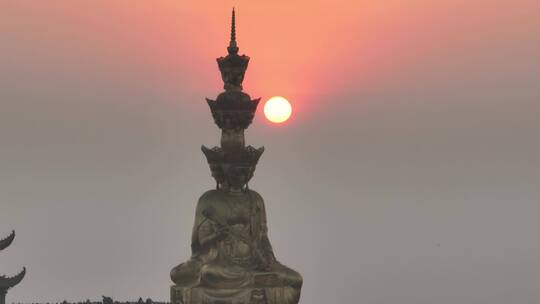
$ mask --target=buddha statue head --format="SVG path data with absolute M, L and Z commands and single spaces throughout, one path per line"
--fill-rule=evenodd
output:
M 225 150 L 219 147 L 208 148 L 202 145 L 202 150 L 206 157 L 211 170 L 212 177 L 216 180 L 217 187 L 224 190 L 230 189 L 232 191 L 236 191 L 245 189 L 247 184 L 253 176 L 258 161 L 264 150 L 263 147 L 256 149 L 250 146 L 233 151 L 233 153 L 229 153 Z

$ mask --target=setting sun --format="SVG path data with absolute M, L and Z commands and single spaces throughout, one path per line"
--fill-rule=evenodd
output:
M 264 107 L 264 113 L 266 118 L 270 121 L 274 123 L 282 123 L 286 121 L 290 118 L 292 111 L 291 105 L 288 100 L 280 96 L 276 96 L 269 99 L 266 103 Z

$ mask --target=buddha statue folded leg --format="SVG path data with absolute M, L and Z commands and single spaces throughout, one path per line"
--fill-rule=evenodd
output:
M 201 267 L 201 286 L 215 288 L 239 288 L 248 286 L 250 284 L 252 275 L 247 269 L 236 265 L 222 265 L 215 263 L 207 264 Z
M 258 287 L 278 286 L 283 287 L 290 287 L 296 289 L 301 289 L 303 282 L 302 276 L 294 270 L 289 268 L 286 266 L 279 263 L 274 263 L 270 265 L 268 270 L 263 272 L 259 272 L 254 275 L 254 285 Z
M 274 303 L 285 304 L 296 304 L 299 302 L 303 280 L 300 274 L 284 265 L 277 262 L 269 266 L 267 270 L 263 272 L 254 273 L 254 288 L 262 288 L 269 292 L 268 296 L 272 299 L 270 303 Z
M 200 261 L 192 259 L 173 268 L 170 275 L 172 280 L 176 285 L 185 287 L 198 285 L 200 280 L 200 272 L 202 265 Z
M 283 285 L 299 289 L 302 287 L 303 282 L 303 278 L 299 273 L 292 269 L 280 263 L 275 263 L 270 266 L 270 271 L 278 274 L 279 279 Z

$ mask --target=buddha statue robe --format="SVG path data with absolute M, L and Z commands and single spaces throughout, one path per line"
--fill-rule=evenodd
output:
M 300 274 L 278 262 L 275 257 L 267 233 L 267 223 L 264 203 L 262 198 L 257 192 L 250 190 L 235 192 L 224 190 L 210 190 L 202 195 L 197 205 L 192 237 L 192 256 L 190 260 L 175 267 L 171 272 L 171 277 L 177 286 L 190 287 L 201 287 L 218 289 L 281 287 L 289 287 L 292 293 L 290 298 L 299 298 L 302 284 L 302 278 Z

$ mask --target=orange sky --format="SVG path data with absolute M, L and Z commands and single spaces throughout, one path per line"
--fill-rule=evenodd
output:
M 89 72 L 106 65 L 128 73 L 142 73 L 148 76 L 148 81 L 195 92 L 212 98 L 221 90 L 219 75 L 214 58 L 225 54 L 231 6 L 236 5 L 238 13 L 238 36 L 240 51 L 252 57 L 244 87 L 253 97 L 279 95 L 285 96 L 293 102 L 296 113 L 307 114 L 333 102 L 328 98 L 334 94 L 357 93 L 410 78 L 412 74 L 419 80 L 429 74 L 429 66 L 444 57 L 447 65 L 465 49 L 475 65 L 484 56 L 478 55 L 503 46 L 498 43 L 520 42 L 520 33 L 538 29 L 538 22 L 533 21 L 533 11 L 511 1 L 454 1 L 450 2 L 418 0 L 409 1 L 325 1 L 162 1 L 149 3 L 144 1 L 30 1 L 2 2 L 3 20 L 11 30 L 6 35 L 18 35 L 12 39 L 21 44 L 13 56 L 27 56 L 37 61 L 33 64 L 61 63 L 65 68 Z

